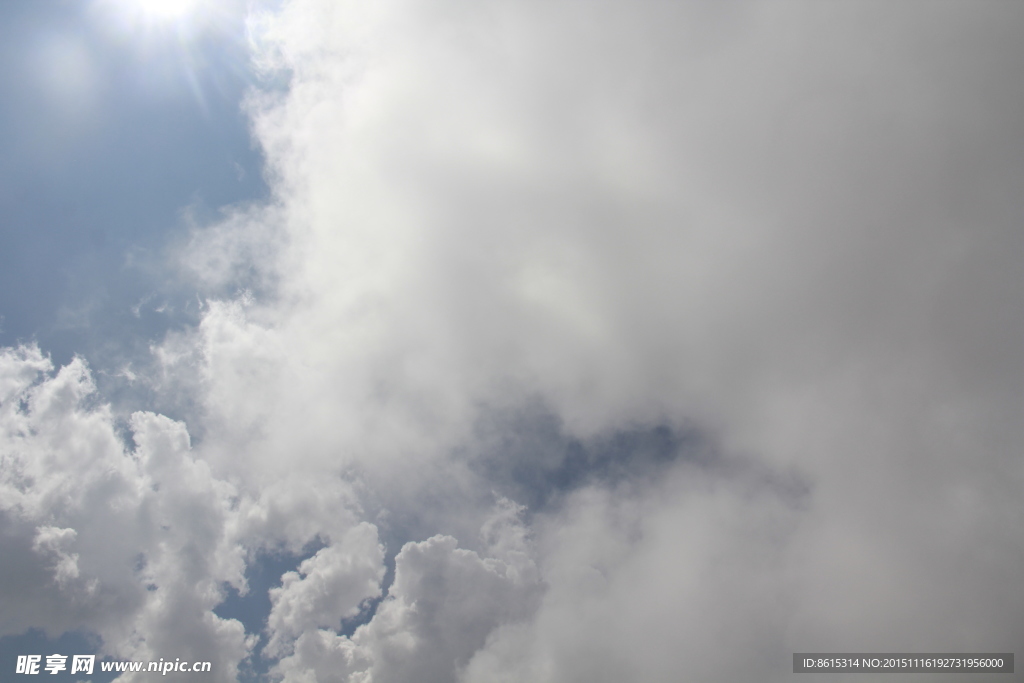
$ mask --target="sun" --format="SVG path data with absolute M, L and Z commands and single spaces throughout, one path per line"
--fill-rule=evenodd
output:
M 157 34 L 177 34 L 182 37 L 193 36 L 204 29 L 212 18 L 211 6 L 226 0 L 90 0 L 91 5 L 102 15 L 104 24 L 116 33 L 131 34 L 144 34 L 150 38 Z
M 198 0 L 133 0 L 139 11 L 153 20 L 169 21 L 183 18 L 194 10 L 198 4 Z

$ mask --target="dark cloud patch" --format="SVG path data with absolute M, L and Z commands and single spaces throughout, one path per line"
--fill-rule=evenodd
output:
M 684 430 L 662 425 L 626 429 L 584 440 L 567 433 L 559 416 L 536 401 L 517 410 L 485 412 L 475 427 L 475 439 L 468 460 L 470 468 L 497 491 L 526 506 L 530 512 L 548 512 L 558 505 L 567 493 L 584 486 L 595 485 L 613 486 L 626 480 L 643 480 L 656 478 L 680 459 L 704 466 L 711 466 L 719 459 L 704 436 L 696 429 Z

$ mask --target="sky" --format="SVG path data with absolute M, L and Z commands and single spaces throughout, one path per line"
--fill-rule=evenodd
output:
M 547 683 L 871 680 L 863 674 L 792 674 L 793 652 L 1015 652 L 1024 638 L 1024 257 L 1024 83 L 1024 8 L 1007 2 L 689 2 L 581 0 L 296 0 L 206 3 L 147 0 L 10 1 L 0 5 L 0 665 L 11 676 L 18 654 L 96 654 L 99 659 L 211 661 L 211 674 L 167 674 L 166 681 L 322 683 Z M 982 674 L 927 674 L 934 681 L 989 680 Z
M 253 80 L 244 35 L 244 17 L 227 15 L 228 3 L 215 24 L 188 28 L 165 25 L 131 9 L 130 3 L 9 1 L 0 8 L 2 49 L 0 124 L 3 222 L 0 341 L 8 346 L 35 340 L 64 364 L 77 352 L 93 357 L 115 353 L 116 338 L 155 335 L 171 312 L 152 313 L 174 294 L 158 251 L 187 217 L 207 221 L 221 206 L 265 195 L 259 149 L 251 138 L 239 101 Z

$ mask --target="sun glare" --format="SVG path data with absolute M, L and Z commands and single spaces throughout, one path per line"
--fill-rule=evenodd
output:
M 162 20 L 170 20 L 182 18 L 193 10 L 197 4 L 197 0 L 134 0 L 138 7 L 142 12 L 153 19 Z

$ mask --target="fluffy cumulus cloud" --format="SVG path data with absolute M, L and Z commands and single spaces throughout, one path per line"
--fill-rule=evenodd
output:
M 278 654 L 284 650 L 287 642 L 315 627 L 329 627 L 340 623 L 343 618 L 357 616 L 362 601 L 379 596 L 384 571 L 383 549 L 377 541 L 376 528 L 365 524 L 351 530 L 339 543 L 324 548 L 301 564 L 298 572 L 288 572 L 282 576 L 282 587 L 270 590 L 272 606 L 268 621 L 268 629 L 272 635 L 266 649 L 268 654 Z
M 295 644 L 294 654 L 281 660 L 274 671 L 282 680 L 309 681 L 456 681 L 460 672 L 499 626 L 520 623 L 535 612 L 541 588 L 522 525 L 514 517 L 516 507 L 507 500 L 501 500 L 494 516 L 484 524 L 488 528 L 501 527 L 490 542 L 485 555 L 458 547 L 458 540 L 448 535 L 436 535 L 422 542 L 407 542 L 395 559 L 395 581 L 370 622 L 356 630 L 350 638 L 325 630 L 305 629 Z
M 211 476 L 208 465 L 190 454 L 188 433 L 182 424 L 151 413 L 134 413 L 127 426 L 133 435 L 134 448 L 128 449 L 109 407 L 90 404 L 96 389 L 86 364 L 78 358 L 56 372 L 36 348 L 6 349 L 0 357 L 2 468 L 0 507 L 5 581 L 2 633 L 9 636 L 34 626 L 55 635 L 68 630 L 87 630 L 101 636 L 111 656 L 157 660 L 164 651 L 189 660 L 217 660 L 220 667 L 213 680 L 234 681 L 234 670 L 249 648 L 240 622 L 221 619 L 211 611 L 222 599 L 223 583 L 241 584 L 244 565 L 237 546 L 230 543 L 232 486 Z
M 0 594 L 3 633 L 90 627 L 112 651 L 213 659 L 224 681 L 247 656 L 285 683 L 669 681 L 789 680 L 793 651 L 1012 651 L 1024 634 L 1023 537 L 1024 353 L 1021 109 L 1024 11 L 1004 3 L 578 2 L 288 0 L 272 13 L 253 16 L 254 60 L 288 87 L 253 91 L 247 104 L 274 196 L 196 233 L 177 256 L 208 297 L 202 321 L 158 344 L 149 380 L 190 426 L 150 413 L 136 413 L 126 429 L 94 395 L 87 367 L 79 359 L 56 372 L 36 349 L 6 350 L 2 358 L 3 487 L 0 491 L 4 572 L 20 589 Z M 213 613 L 230 585 L 244 594 L 247 570 L 268 550 L 300 551 L 320 547 L 278 580 L 263 624 L 250 629 Z

